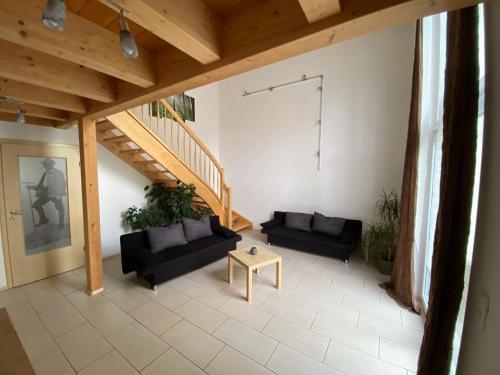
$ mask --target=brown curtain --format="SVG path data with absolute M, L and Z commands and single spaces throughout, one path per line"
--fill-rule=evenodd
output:
M 417 20 L 416 30 L 411 99 L 404 168 L 401 195 L 400 226 L 391 281 L 382 285 L 393 298 L 401 305 L 409 309 L 413 309 L 413 252 L 415 217 L 417 192 L 417 171 L 419 148 L 420 126 L 422 59 L 422 31 L 421 20 Z
M 418 367 L 418 374 L 433 375 L 441 375 L 449 372 L 455 326 L 463 291 L 467 243 L 469 234 L 472 196 L 473 190 L 477 131 L 479 82 L 478 53 L 478 10 L 476 6 L 448 13 L 447 30 L 447 59 L 445 75 L 444 112 L 443 123 L 443 148 L 439 211 L 437 217 L 432 264 L 429 304 L 425 329 Z

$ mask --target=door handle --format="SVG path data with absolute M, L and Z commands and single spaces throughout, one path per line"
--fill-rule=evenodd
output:
M 24 214 L 24 211 L 20 210 L 12 210 L 11 209 L 10 214 L 15 215 L 20 215 Z

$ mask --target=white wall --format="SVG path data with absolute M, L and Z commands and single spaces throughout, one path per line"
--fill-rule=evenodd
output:
M 274 210 L 283 210 L 311 212 L 315 210 L 328 214 L 372 220 L 374 203 L 382 189 L 400 189 L 401 184 L 409 109 L 414 41 L 414 24 L 412 23 L 345 42 L 225 80 L 220 83 L 221 123 L 221 157 L 228 181 L 233 190 L 234 208 L 257 223 L 267 220 Z M 318 118 L 318 82 L 311 81 L 294 86 L 242 98 L 242 92 L 259 89 L 300 78 L 304 74 L 309 75 L 324 74 L 324 87 L 322 167 L 320 173 L 316 169 L 316 159 L 318 128 L 315 123 Z
M 195 98 L 195 122 L 186 121 L 191 128 L 217 159 L 219 159 L 220 151 L 220 130 L 219 126 L 220 122 L 219 82 L 211 84 L 185 92 L 186 94 Z
M 498 104 L 500 100 L 500 51 L 498 47 L 500 43 L 500 3 L 499 0 L 485 4 L 486 48 L 486 82 L 485 115 L 482 172 L 477 219 L 476 235 L 469 288 L 469 292 L 457 374 L 470 374 L 483 375 L 500 374 L 500 361 L 498 357 L 498 350 L 500 326 L 500 274 L 498 270 L 500 259 L 498 232 L 500 225 L 500 110 Z
M 119 236 L 126 231 L 122 225 L 122 213 L 133 204 L 140 206 L 144 205 L 144 187 L 151 182 L 117 157 L 98 144 L 98 171 L 101 226 L 101 235 L 103 256 L 108 256 L 119 253 Z M 0 122 L 0 138 L 5 139 L 9 138 L 52 143 L 71 144 L 78 145 L 78 133 L 76 127 L 67 130 L 27 125 L 20 126 L 13 123 Z M 0 254 L 0 289 L 6 285 L 5 274 L 2 254 Z

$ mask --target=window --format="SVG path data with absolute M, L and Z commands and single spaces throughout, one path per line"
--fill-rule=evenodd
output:
M 439 201 L 443 130 L 443 107 L 444 85 L 444 73 L 446 62 L 446 13 L 425 18 L 423 22 L 423 67 L 421 128 L 419 162 L 418 161 L 419 174 L 417 198 L 417 214 L 415 240 L 416 244 L 416 270 L 420 272 L 418 284 L 425 312 L 427 306 L 430 281 L 434 235 Z

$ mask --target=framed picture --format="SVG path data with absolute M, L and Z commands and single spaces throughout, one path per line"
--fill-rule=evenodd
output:
M 167 97 L 166 100 L 174 109 L 184 121 L 189 120 L 187 121 L 195 122 L 195 99 L 189 96 L 184 93 L 179 93 L 179 94 Z M 150 112 L 152 116 L 157 117 L 163 118 L 165 117 L 171 119 L 172 117 L 170 113 L 162 106 L 158 110 L 158 103 L 159 102 L 155 101 L 150 104 Z
M 184 93 L 180 93 L 173 96 L 166 97 L 167 102 L 171 105 L 184 121 L 188 120 L 194 122 L 195 120 L 195 99 L 189 96 Z

